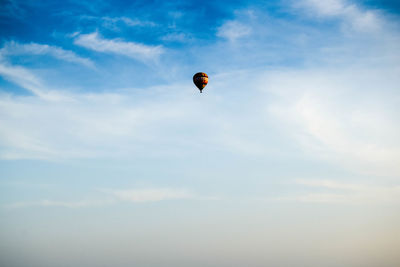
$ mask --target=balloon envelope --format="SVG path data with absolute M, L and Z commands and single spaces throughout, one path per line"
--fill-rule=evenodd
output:
M 193 77 L 193 81 L 197 88 L 202 92 L 202 91 L 207 84 L 208 82 L 208 76 L 207 74 L 202 72 L 197 72 Z

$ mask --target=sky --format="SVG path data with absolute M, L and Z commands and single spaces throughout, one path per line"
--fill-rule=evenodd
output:
M 0 265 L 8 267 L 126 266 L 163 267 L 286 266 L 397 267 L 400 262 L 400 64 L 400 5 L 398 1 L 372 0 L 181 1 L 74 1 L 0 0 Z M 209 74 L 209 83 L 201 95 L 193 84 L 192 76 L 199 71 Z

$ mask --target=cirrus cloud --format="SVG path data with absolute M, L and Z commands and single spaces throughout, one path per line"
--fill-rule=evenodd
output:
M 39 44 L 35 43 L 23 44 L 13 41 L 6 43 L 0 50 L 0 56 L 30 55 L 48 55 L 63 61 L 79 64 L 89 67 L 93 68 L 94 64 L 92 60 L 79 56 L 73 52 L 59 47 L 45 44 Z
M 153 60 L 157 59 L 164 51 L 163 47 L 159 45 L 157 46 L 152 46 L 138 43 L 134 42 L 127 42 L 120 39 L 106 39 L 101 36 L 96 32 L 88 34 L 80 34 L 75 38 L 74 43 L 77 45 L 99 52 L 121 55 L 140 60 L 144 61 Z

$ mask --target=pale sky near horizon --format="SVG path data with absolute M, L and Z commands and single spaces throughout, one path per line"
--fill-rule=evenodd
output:
M 387 0 L 351 1 L 347 0 L 215 1 L 34 1 L 0 0 L 0 267 L 129 266 L 210 266 L 396 267 L 400 265 L 400 62 L 400 4 Z M 209 83 L 201 95 L 193 84 L 192 75 L 200 71 L 209 74 Z

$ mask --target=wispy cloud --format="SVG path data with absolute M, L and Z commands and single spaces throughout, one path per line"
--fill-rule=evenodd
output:
M 21 44 L 14 41 L 6 43 L 0 50 L 0 55 L 4 56 L 17 55 L 46 55 L 68 62 L 84 65 L 88 67 L 94 67 L 94 63 L 90 59 L 78 56 L 78 55 L 71 51 L 65 50 L 61 48 L 56 46 L 52 46 L 45 44 L 30 43 L 28 44 Z
M 7 208 L 12 209 L 20 208 L 39 207 L 50 207 L 73 208 L 80 208 L 95 207 L 99 207 L 112 204 L 116 201 L 112 199 L 107 199 L 109 200 L 93 200 L 71 201 L 63 201 L 45 200 L 37 201 L 21 202 L 17 202 L 9 204 L 7 204 L 3 207 Z
M 230 41 L 232 42 L 236 41 L 236 40 L 247 36 L 251 34 L 252 31 L 250 27 L 238 21 L 232 20 L 234 21 L 228 21 L 218 28 L 217 35 L 219 37 L 225 38 Z
M 315 15 L 319 17 L 334 17 L 342 19 L 345 23 L 344 27 L 349 27 L 355 30 L 365 32 L 375 31 L 381 28 L 383 21 L 379 18 L 380 14 L 375 10 L 367 10 L 362 8 L 353 2 L 350 2 L 346 0 L 328 0 L 324 1 L 312 0 L 302 0 L 300 1 L 295 1 L 294 4 L 295 7 L 304 9 L 308 10 L 310 14 Z
M 163 41 L 174 42 L 174 41 L 179 42 L 183 42 L 191 39 L 190 38 L 190 37 L 183 33 L 171 33 L 166 35 L 161 38 Z
M 88 34 L 81 34 L 76 37 L 74 41 L 75 44 L 96 51 L 106 53 L 116 54 L 125 56 L 144 61 L 153 60 L 157 59 L 164 51 L 162 46 L 153 46 L 132 42 L 127 42 L 120 39 L 106 39 L 102 37 L 96 32 Z
M 14 97 L 0 97 L 0 110 L 2 114 L 2 122 L 0 126 L 0 144 L 3 148 L 0 152 L 0 158 L 13 159 L 22 159 L 29 158 L 55 160 L 82 158 L 123 157 L 135 157 L 165 155 L 180 157 L 191 154 L 198 149 L 229 151 L 231 153 L 262 154 L 267 146 L 263 133 L 267 126 L 260 124 L 256 115 L 253 119 L 245 118 L 243 112 L 237 109 L 215 116 L 221 106 L 217 95 L 209 95 L 207 103 L 203 103 L 192 84 L 189 88 L 186 84 L 173 84 L 169 86 L 153 87 L 141 91 L 121 90 L 114 93 L 103 92 L 90 94 L 78 93 L 69 93 L 66 99 L 54 102 L 22 96 Z M 215 82 L 227 80 L 232 82 L 225 87 L 238 86 L 235 74 L 221 78 L 215 78 Z M 254 108 L 245 114 L 251 117 L 260 110 Z M 257 136 L 243 124 L 249 127 L 259 127 Z M 41 128 L 37 127 L 40 122 Z
M 363 67 L 353 67 L 348 71 L 344 70 L 335 72 L 311 70 L 296 72 L 275 73 L 271 78 L 265 80 L 268 90 L 279 96 L 277 101 L 268 108 L 269 112 L 281 120 L 281 126 L 287 134 L 295 138 L 307 154 L 320 160 L 325 160 L 338 163 L 344 167 L 366 174 L 397 176 L 400 172 L 400 147 L 397 139 L 400 131 L 396 98 L 394 94 L 397 75 L 389 70 L 382 69 L 379 73 L 375 71 L 371 72 Z M 379 98 L 376 97 L 376 88 L 381 88 Z M 362 92 L 358 88 L 363 88 Z
M 43 207 L 79 208 L 100 207 L 126 202 L 138 204 L 142 203 L 155 202 L 174 200 L 217 200 L 217 197 L 203 196 L 194 193 L 188 189 L 176 188 L 169 188 L 159 188 L 125 189 L 121 190 L 109 189 L 101 189 L 95 190 L 99 193 L 96 198 L 93 197 L 84 199 L 79 201 L 70 201 L 50 200 L 48 199 L 37 201 L 16 202 L 4 205 L 5 208 L 12 208 L 10 209 L 18 208 Z
M 31 158 L 52 160 L 57 159 L 114 156 L 135 153 L 156 153 L 156 149 L 150 148 L 160 142 L 171 137 L 161 133 L 169 130 L 168 122 L 178 120 L 184 117 L 184 110 L 187 110 L 184 102 L 177 101 L 173 108 L 167 103 L 160 102 L 155 99 L 145 104 L 134 103 L 134 97 L 145 97 L 129 92 L 124 93 L 70 94 L 65 98 L 59 98 L 56 102 L 43 98 L 0 96 L 0 110 L 2 114 L 0 129 L 0 143 L 3 148 L 0 152 L 0 158 L 12 159 Z M 148 143 L 147 150 L 142 148 Z M 169 148 L 173 151 L 180 148 Z M 174 124 L 171 128 L 178 127 Z M 38 123 L 42 127 L 37 127 Z M 64 142 L 59 142 L 60 138 Z
M 319 15 L 324 16 L 333 16 L 340 15 L 344 13 L 347 6 L 346 0 L 328 0 L 324 1 L 310 0 L 303 0 L 301 1 L 296 1 L 296 3 L 299 7 L 303 7 L 311 9 L 311 10 Z
M 386 186 L 373 184 L 369 185 L 363 184 L 347 183 L 330 180 L 296 180 L 295 184 L 306 187 L 312 192 L 303 194 L 299 194 L 292 196 L 282 197 L 278 200 L 289 201 L 309 202 L 320 203 L 332 203 L 355 204 L 395 204 L 400 203 L 400 185 Z
M 143 20 L 141 20 L 137 18 L 131 18 L 123 16 L 117 17 L 104 16 L 102 17 L 84 15 L 79 17 L 80 19 L 85 20 L 96 21 L 100 26 L 108 29 L 114 31 L 120 31 L 123 26 L 128 27 L 153 27 L 157 25 L 157 24 L 151 21 Z
M 31 55 L 47 55 L 65 61 L 80 64 L 89 67 L 94 67 L 94 63 L 89 59 L 80 57 L 71 51 L 68 51 L 58 47 L 33 43 L 27 44 L 22 44 L 12 41 L 6 43 L 0 50 L 0 76 L 37 96 L 41 99 L 47 101 L 57 101 L 61 99 L 65 99 L 66 96 L 56 90 L 52 90 L 48 88 L 42 78 L 30 69 L 25 67 L 12 64 L 8 57 L 12 56 Z
M 18 66 L 14 66 L 0 62 L 0 75 L 6 79 L 17 84 L 26 89 L 27 89 L 32 92 L 39 95 L 41 94 L 40 88 L 42 87 L 42 84 L 40 80 L 28 70 L 22 67 Z
M 126 17 L 101 17 L 104 26 L 110 28 L 114 28 L 118 27 L 115 25 L 119 22 L 121 22 L 130 27 L 143 26 L 153 26 L 157 25 L 153 22 L 149 21 L 143 21 L 136 18 L 137 19 L 133 19 Z
M 58 100 L 64 97 L 59 93 L 46 89 L 43 84 L 42 80 L 32 73 L 29 69 L 19 66 L 15 66 L 7 63 L 0 60 L 0 76 L 9 81 L 14 83 L 19 86 L 29 91 L 43 100 L 50 101 Z
M 153 189 L 127 190 L 116 190 L 106 191 L 111 195 L 122 201 L 137 202 L 153 202 L 166 200 L 183 199 L 192 199 L 196 197 L 193 193 L 185 189 L 163 188 L 155 188 Z

